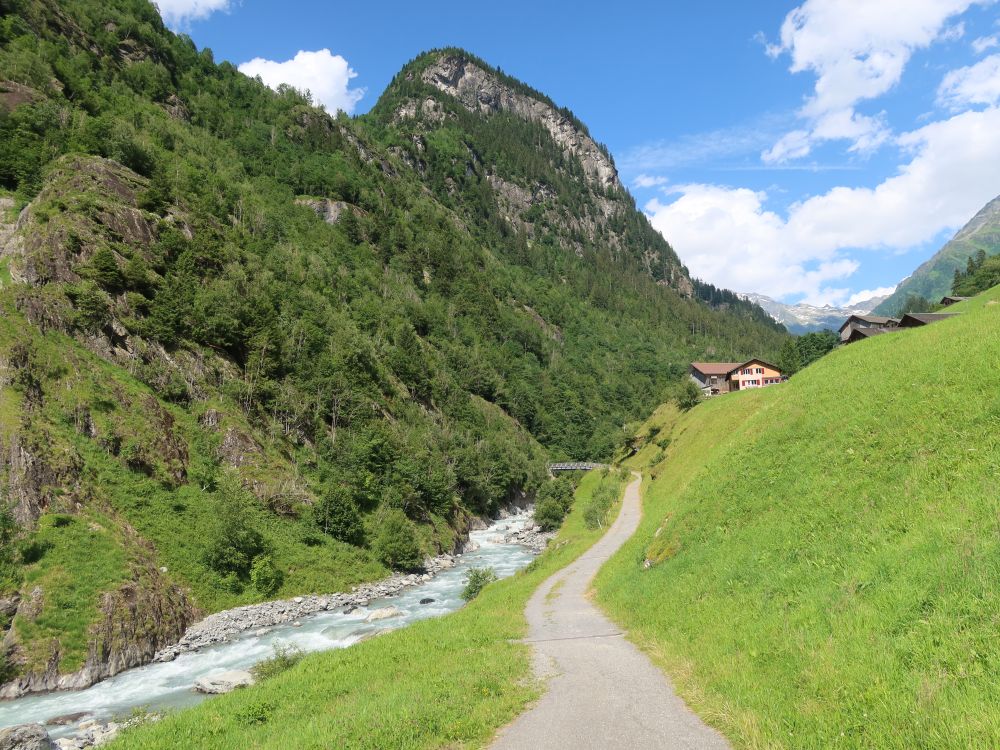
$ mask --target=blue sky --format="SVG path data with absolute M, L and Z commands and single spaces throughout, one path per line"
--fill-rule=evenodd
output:
M 258 0 L 163 0 L 158 4 L 169 24 L 272 86 L 284 81 L 309 90 L 329 108 L 360 114 L 368 110 L 400 67 L 426 48 L 462 46 L 544 92 L 586 121 L 595 138 L 607 144 L 636 199 L 696 276 L 738 291 L 758 291 L 789 302 L 840 303 L 892 286 L 924 260 L 1000 189 L 1000 7 L 992 0 L 852 0 L 591 3 L 587 2 L 421 3 L 337 3 Z

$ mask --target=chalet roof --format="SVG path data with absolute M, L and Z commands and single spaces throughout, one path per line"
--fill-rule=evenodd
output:
M 841 332 L 853 322 L 865 323 L 872 326 L 889 326 L 900 322 L 896 319 L 891 317 L 868 315 L 862 315 L 852 314 L 842 325 L 839 330 Z
M 947 295 L 942 298 L 939 304 L 945 306 L 953 304 L 970 299 L 970 297 L 960 296 Z
M 727 375 L 751 364 L 755 363 L 766 366 L 780 373 L 783 373 L 781 369 L 775 365 L 759 358 L 753 358 L 742 363 L 736 364 L 726 373 Z
M 892 329 L 883 327 L 853 327 L 849 336 L 842 338 L 842 341 L 851 342 L 878 335 L 891 332 Z
M 900 323 L 900 327 L 916 327 L 939 321 L 946 318 L 953 317 L 961 313 L 908 313 L 903 315 Z
M 739 363 L 729 362 L 692 362 L 690 366 L 707 376 L 724 376 L 734 369 L 739 366 Z

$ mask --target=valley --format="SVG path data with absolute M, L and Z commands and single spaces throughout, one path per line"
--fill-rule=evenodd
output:
M 1000 742 L 1000 715 L 995 704 L 1000 394 L 1000 199 L 989 167 L 995 130 L 993 8 L 927 9 L 919 39 L 896 20 L 844 11 L 840 0 L 806 0 L 788 13 L 731 3 L 713 19 L 694 6 L 646 9 L 670 17 L 672 66 L 652 65 L 635 21 L 604 29 L 625 61 L 612 74 L 579 54 L 574 35 L 604 25 L 585 7 L 531 51 L 526 38 L 554 20 L 539 6 L 531 29 L 479 6 L 445 16 L 396 7 L 382 26 L 346 23 L 373 10 L 341 7 L 331 39 L 351 28 L 351 60 L 382 50 L 367 79 L 334 49 L 301 49 L 276 62 L 252 46 L 266 36 L 284 50 L 306 10 L 283 8 L 272 35 L 238 30 L 275 12 L 273 5 L 134 0 L 0 0 L 0 750 L 493 747 L 980 748 Z M 951 69 L 941 81 L 897 84 L 908 60 L 947 42 L 954 56 L 912 70 Z M 680 39 L 745 62 L 699 73 Z M 836 98 L 861 63 L 885 91 Z M 902 133 L 897 115 L 919 102 L 924 112 Z M 863 107 L 891 93 L 894 118 Z M 790 70 L 816 89 L 780 85 Z M 226 46 L 217 54 L 197 35 L 210 32 Z M 499 48 L 481 34 L 507 29 Z M 785 302 L 846 299 L 844 306 Z

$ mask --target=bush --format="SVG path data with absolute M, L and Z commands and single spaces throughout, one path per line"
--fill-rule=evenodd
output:
M 313 519 L 317 526 L 325 533 L 340 541 L 359 546 L 364 543 L 364 530 L 358 509 L 347 489 L 340 487 L 335 487 L 324 494 L 313 508 Z
M 575 487 L 570 477 L 561 477 L 543 484 L 537 491 L 534 515 L 535 521 L 544 531 L 551 531 L 557 529 L 572 506 Z
M 583 515 L 584 521 L 588 528 L 593 529 L 603 528 L 607 520 L 608 512 L 618 499 L 621 488 L 621 480 L 616 476 L 610 475 L 602 479 L 601 483 L 595 490 L 585 505 Z
M 691 380 L 689 379 L 684 381 L 678 389 L 674 397 L 675 402 L 680 410 L 685 411 L 689 410 L 698 404 L 702 397 L 701 389 Z
M 544 531 L 552 531 L 558 529 L 562 522 L 566 514 L 566 510 L 557 499 L 549 497 L 535 502 L 534 519 L 536 524 Z
M 401 510 L 393 509 L 385 514 L 377 531 L 372 548 L 377 559 L 392 569 L 411 570 L 419 568 L 422 561 L 422 556 L 414 526 Z
M 250 671 L 257 682 L 268 679 L 284 672 L 296 665 L 303 658 L 304 654 L 301 649 L 294 645 L 274 644 L 274 655 L 252 666 Z
M 268 722 L 273 714 L 276 708 L 275 704 L 267 701 L 252 701 L 239 710 L 236 715 L 237 722 L 245 726 L 252 726 Z
M 489 584 L 497 580 L 497 576 L 492 568 L 473 568 L 469 570 L 467 582 L 463 590 L 461 595 L 464 600 L 468 602 L 477 597 L 482 590 Z
M 246 506 L 247 501 L 238 485 L 230 478 L 217 493 L 219 497 L 215 511 L 215 524 L 208 532 L 204 560 L 209 567 L 224 576 L 231 575 L 244 580 L 249 575 L 252 563 L 259 556 L 267 552 L 267 546 L 262 536 L 253 526 Z
M 113 251 L 106 247 L 101 247 L 96 251 L 91 259 L 87 275 L 103 288 L 111 292 L 119 292 L 123 286 L 124 280 Z
M 277 568 L 270 555 L 261 555 L 254 560 L 250 572 L 251 585 L 261 594 L 265 596 L 273 595 L 280 587 L 283 582 L 283 572 Z

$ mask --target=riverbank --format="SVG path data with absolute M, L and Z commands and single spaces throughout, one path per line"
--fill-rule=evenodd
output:
M 310 655 L 292 669 L 265 682 L 205 702 L 192 709 L 167 716 L 158 724 L 126 730 L 113 748 L 152 750 L 179 747 L 211 747 L 215 750 L 298 747 L 406 748 L 483 745 L 540 693 L 540 685 L 532 679 L 530 647 L 518 642 L 525 632 L 524 605 L 537 586 L 553 572 L 573 561 L 601 536 L 601 530 L 588 530 L 583 520 L 583 508 L 602 477 L 595 471 L 582 479 L 574 506 L 560 531 L 547 550 L 522 572 L 485 588 L 476 601 L 445 617 L 425 620 L 346 649 Z M 260 719 L 249 723 L 245 718 L 252 715 Z
M 264 629 L 296 622 L 319 612 L 368 606 L 372 600 L 393 596 L 406 588 L 428 582 L 441 571 L 454 568 L 458 556 L 446 554 L 426 560 L 424 573 L 397 573 L 383 580 L 357 586 L 349 593 L 299 596 L 284 600 L 275 600 L 213 613 L 189 627 L 177 643 L 160 650 L 153 658 L 153 663 L 171 661 L 181 654 L 195 651 L 208 646 L 226 642 L 247 631 Z

